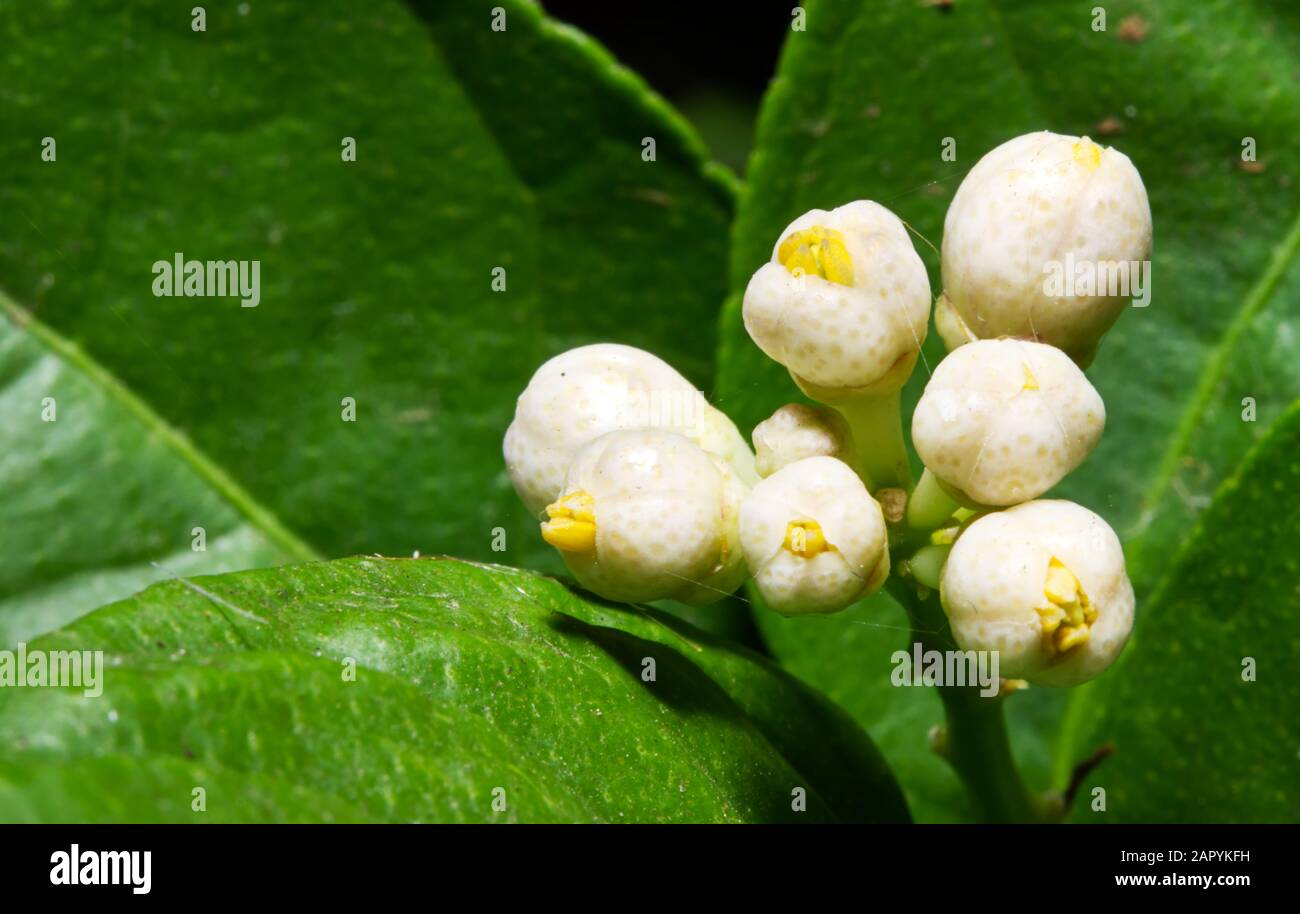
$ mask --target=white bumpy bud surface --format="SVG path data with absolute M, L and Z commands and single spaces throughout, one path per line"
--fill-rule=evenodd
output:
M 740 538 L 747 564 L 762 597 L 773 610 L 785 614 L 838 612 L 876 590 L 890 571 L 886 526 L 880 507 L 851 468 L 831 457 L 816 456 L 788 464 L 757 484 L 743 503 L 740 514 Z
M 695 604 L 714 602 L 734 590 L 744 579 L 745 569 L 736 529 L 740 504 L 747 491 L 729 464 L 682 436 L 659 430 L 627 430 L 609 433 L 581 448 L 565 476 L 560 497 L 547 509 L 551 519 L 543 524 L 543 536 L 560 550 L 568 568 L 584 586 L 607 599 L 630 602 L 674 599 Z M 586 537 L 571 536 L 572 530 L 552 532 L 556 524 L 595 526 Z
M 852 436 L 844 419 L 833 410 L 798 404 L 787 404 L 757 426 L 752 435 L 756 457 L 755 466 L 759 477 L 767 477 L 788 464 L 813 456 L 833 457 L 850 465 L 854 462 Z
M 1100 516 L 1067 500 L 1039 500 L 981 517 L 960 534 L 941 573 L 941 598 L 956 641 L 963 650 L 998 651 L 1001 677 L 1026 679 L 1038 685 L 1065 687 L 1077 685 L 1096 677 L 1114 661 L 1126 642 L 1133 624 L 1134 596 L 1117 536 Z
M 538 369 L 518 399 L 515 416 L 505 435 L 503 451 L 508 472 L 517 493 L 530 511 L 539 512 L 558 496 L 566 471 L 578 450 L 590 441 L 614 430 L 652 427 L 681 434 L 731 464 L 746 484 L 756 481 L 751 452 L 734 424 L 673 368 L 649 352 L 618 344 L 594 344 L 570 350 L 547 361 Z
M 976 341 L 954 350 L 938 365 L 915 409 L 912 425 L 913 442 L 924 464 L 955 497 L 962 501 L 991 506 L 1012 505 L 1038 497 L 1078 466 L 1097 445 L 1105 425 L 1104 401 L 1074 362 L 1060 350 L 1045 344 L 1005 339 Z
M 1042 131 L 1017 137 L 992 150 L 973 167 L 959 187 L 946 216 L 941 258 L 944 289 L 936 315 L 936 325 L 950 349 L 969 339 L 1005 336 L 1035 338 L 1059 347 L 1082 364 L 1088 362 L 1100 338 L 1119 316 L 1130 297 L 1099 288 L 1081 295 L 1048 294 L 1049 264 L 1101 264 L 1105 262 L 1145 262 L 1151 254 L 1152 220 L 1146 190 L 1130 158 L 1112 148 L 1102 148 L 1088 139 Z
M 771 260 L 752 276 L 742 300 L 745 329 L 766 355 L 785 366 L 809 395 L 825 403 L 857 393 L 888 393 L 901 387 L 910 373 L 926 334 L 931 296 L 927 273 L 909 238 L 903 223 L 885 207 L 871 201 L 856 201 L 829 211 L 811 210 L 787 226 L 774 247 Z

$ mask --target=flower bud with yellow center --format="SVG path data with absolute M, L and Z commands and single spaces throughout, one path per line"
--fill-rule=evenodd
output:
M 1103 400 L 1076 364 L 1059 350 L 1045 344 L 1007 339 L 976 341 L 950 352 L 935 370 L 913 414 L 912 441 L 922 461 L 947 492 L 962 503 L 1002 507 L 1030 500 L 1043 494 L 1073 470 L 1089 455 L 1100 439 L 1106 421 Z
M 990 151 L 967 174 L 955 194 L 945 220 L 941 257 L 944 290 L 936 307 L 936 326 L 950 350 L 974 338 L 987 339 L 1005 336 L 1035 339 L 1057 346 L 1082 365 L 1088 364 L 1099 342 L 1135 293 L 1149 291 L 1146 272 L 1152 244 L 1152 219 L 1145 186 L 1132 161 L 1115 149 L 1101 147 L 1089 139 L 1040 131 L 1015 138 Z M 1049 281 L 1055 276 L 1064 281 L 1067 270 L 1071 275 L 1068 284 Z M 1080 282 L 1085 274 L 1103 281 Z
M 834 283 L 851 287 L 853 283 L 853 265 L 842 234 L 834 229 L 817 226 L 808 229 L 792 232 L 779 243 L 776 258 L 791 274 L 818 276 Z
M 790 224 L 775 243 L 771 259 L 752 276 L 742 300 L 745 329 L 766 355 L 784 365 L 808 395 L 822 402 L 864 394 L 887 394 L 898 390 L 909 376 L 927 332 L 930 298 L 928 275 L 900 219 L 884 207 L 870 201 L 855 201 L 830 211 L 812 210 Z
M 767 605 L 782 614 L 827 613 L 839 611 L 874 592 L 889 573 L 886 525 L 880 508 L 853 470 L 837 459 L 816 455 L 786 465 L 756 485 L 741 506 L 740 541 L 755 584 Z
M 794 555 L 809 558 L 820 554 L 828 550 L 829 546 L 819 524 L 811 519 L 803 521 L 792 521 L 788 523 L 783 547 Z
M 1064 652 L 1085 642 L 1090 636 L 1090 627 L 1097 619 L 1096 608 L 1092 605 L 1078 580 L 1060 560 L 1054 557 L 1050 561 L 1043 592 L 1048 602 L 1037 608 L 1044 636 L 1049 639 L 1046 646 L 1049 651 Z
M 1096 677 L 1114 661 L 1126 642 L 1133 624 L 1134 596 L 1117 536 L 1100 516 L 1068 501 L 1037 500 L 981 517 L 960 533 L 942 569 L 940 595 L 954 638 L 963 650 L 998 651 L 1001 676 L 1047 686 L 1074 686 Z
M 627 430 L 608 433 L 584 446 L 577 454 L 563 482 L 564 495 L 546 508 L 547 518 L 541 525 L 543 538 L 558 549 L 567 566 L 583 586 L 607 599 L 630 602 L 672 599 L 695 604 L 712 603 L 733 591 L 744 579 L 745 568 L 737 532 L 738 510 L 747 490 L 730 465 L 679 434 L 657 430 Z
M 547 507 L 546 511 L 549 519 L 541 524 L 542 537 L 554 547 L 565 552 L 584 552 L 594 550 L 596 531 L 593 507 L 594 501 L 588 493 L 579 491 L 569 494 Z
M 511 481 L 528 510 L 539 513 L 561 495 L 562 482 L 575 455 L 584 445 L 606 433 L 622 429 L 654 428 L 680 434 L 729 463 L 747 485 L 757 480 L 751 451 L 734 424 L 673 368 L 654 355 L 632 347 L 606 343 L 580 347 L 555 356 L 539 368 L 518 400 L 514 418 L 506 433 L 502 450 Z

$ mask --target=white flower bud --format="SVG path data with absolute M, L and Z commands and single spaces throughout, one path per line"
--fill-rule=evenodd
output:
M 775 245 L 771 262 L 763 265 L 751 278 L 742 302 L 746 330 L 766 355 L 787 367 L 798 384 L 815 399 L 826 402 L 862 393 L 887 393 L 899 389 L 910 374 L 927 331 L 930 302 L 928 275 L 900 220 L 887 209 L 871 201 L 855 201 L 830 211 L 812 210 L 790 224 Z
M 517 402 L 515 417 L 505 435 L 503 451 L 508 472 L 517 493 L 530 511 L 539 512 L 559 495 L 566 471 L 579 448 L 602 435 L 620 429 L 656 428 L 681 434 L 731 464 L 746 484 L 756 481 L 751 452 L 734 424 L 672 367 L 648 352 L 619 344 L 596 344 L 576 348 L 550 359 L 537 370 Z
M 1100 338 L 1120 315 L 1141 277 L 1110 275 L 1110 264 L 1146 263 L 1151 253 L 1152 219 L 1144 183 L 1129 158 L 1112 148 L 1103 148 L 1088 139 L 1041 131 L 1012 139 L 986 154 L 964 178 L 946 215 L 941 257 L 944 292 L 937 307 L 936 325 L 950 349 L 968 339 L 1007 336 L 1038 339 L 1056 346 L 1086 365 Z M 1071 271 L 1103 280 L 1090 285 L 1062 275 L 1069 266 Z
M 1059 350 L 1045 344 L 1007 339 L 977 341 L 952 351 L 936 368 L 913 414 L 912 440 L 922 461 L 952 495 L 963 502 L 1003 507 L 1038 497 L 1078 466 L 1096 446 L 1105 424 L 1104 401 L 1075 363 Z
M 844 419 L 834 410 L 797 404 L 787 404 L 757 426 L 752 435 L 756 457 L 755 466 L 759 477 L 767 477 L 788 464 L 813 456 L 829 456 L 851 465 L 854 461 L 852 436 Z
M 562 494 L 546 508 L 548 519 L 541 524 L 543 537 L 559 550 L 568 568 L 584 586 L 607 599 L 637 603 L 669 598 L 695 604 L 714 602 L 734 590 L 744 579 L 745 569 L 737 533 L 738 509 L 747 491 L 729 464 L 680 435 L 660 430 L 627 430 L 608 433 L 580 449 L 563 480 Z
M 1100 516 L 1069 501 L 1039 500 L 981 517 L 960 534 L 941 573 L 941 598 L 956 642 L 964 650 L 999 651 L 1000 676 L 1047 686 L 1073 686 L 1094 678 L 1110 665 L 1126 643 L 1133 624 L 1134 598 L 1118 537 Z
M 740 540 L 755 583 L 769 607 L 783 614 L 826 613 L 840 611 L 877 590 L 889 572 L 889 558 L 886 527 L 880 507 L 851 468 L 831 457 L 816 456 L 788 464 L 757 484 L 742 504 L 740 515 Z

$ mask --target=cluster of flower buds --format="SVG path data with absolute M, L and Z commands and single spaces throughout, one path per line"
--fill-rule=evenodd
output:
M 510 477 L 523 502 L 540 517 L 541 532 L 584 586 L 609 599 L 640 602 L 667 599 L 706 604 L 731 592 L 748 577 L 767 606 L 786 615 L 838 612 L 878 589 L 891 572 L 890 544 L 911 549 L 928 536 L 941 557 L 926 581 L 905 553 L 894 567 L 938 591 L 955 641 L 965 650 L 998 651 L 1002 676 L 1058 687 L 1094 678 L 1118 656 L 1131 628 L 1135 601 L 1117 536 L 1099 516 L 1073 503 L 1039 498 L 1082 463 L 1099 441 L 1105 422 L 1104 402 L 1082 372 L 1124 306 L 1129 291 L 1095 284 L 1060 290 L 1044 284 L 1053 262 L 1146 262 L 1151 244 L 1151 216 L 1141 179 L 1129 159 L 1088 139 L 1043 133 L 1016 138 L 984 156 L 959 187 L 946 219 L 936 324 L 950 352 L 929 378 L 913 416 L 911 440 L 926 470 L 914 488 L 899 412 L 899 391 L 912 373 L 926 336 L 932 298 L 927 272 L 898 216 L 870 200 L 804 214 L 784 230 L 743 294 L 744 327 L 763 352 L 786 367 L 799 390 L 821 405 L 784 405 L 753 431 L 753 453 L 733 424 L 672 368 L 647 352 L 608 343 L 574 349 L 542 365 L 521 396 L 503 448 Z
M 856 473 L 842 460 L 852 449 L 849 431 L 834 412 L 790 404 L 754 430 L 759 464 L 733 424 L 672 368 L 648 352 L 602 343 L 569 351 L 542 365 L 520 397 L 503 445 L 509 475 L 523 502 L 539 515 L 541 534 L 585 587 L 609 599 L 632 602 L 672 599 L 694 604 L 710 603 L 734 591 L 750 575 L 774 609 L 789 614 L 839 611 L 879 587 L 890 568 L 884 514 Z
M 945 221 L 941 260 L 944 290 L 936 306 L 936 324 L 950 352 L 931 377 L 912 418 L 913 443 L 926 468 L 911 516 L 953 514 L 943 496 L 977 513 L 961 526 L 941 571 L 940 595 L 956 643 L 965 650 L 998 651 L 1002 676 L 1049 686 L 1072 686 L 1091 679 L 1108 667 L 1124 646 L 1133 625 L 1134 597 L 1118 537 L 1100 516 L 1070 501 L 1036 500 L 1077 467 L 1098 444 L 1105 422 L 1104 403 L 1081 369 L 1091 363 L 1101 339 L 1129 302 L 1132 279 L 1147 267 L 1153 226 L 1146 191 L 1136 169 L 1126 155 L 1083 138 L 1041 132 L 1018 137 L 991 151 L 969 172 L 955 195 Z M 1068 266 L 1125 282 L 1053 283 L 1053 276 Z
M 619 344 L 594 344 L 564 352 L 541 365 L 518 400 L 515 417 L 504 437 L 504 457 L 512 485 L 530 511 L 539 512 L 552 502 L 579 450 L 608 432 L 648 427 L 678 433 L 731 465 L 746 483 L 754 481 L 753 455 L 730 419 L 707 402 L 704 396 L 666 362 L 643 350 Z
M 569 569 L 584 586 L 608 599 L 635 602 L 671 599 L 705 604 L 732 592 L 744 579 L 744 564 L 737 533 L 739 502 L 756 478 L 753 454 L 732 422 L 671 366 L 649 353 L 619 344 L 595 344 L 566 352 L 541 365 L 518 400 L 515 416 L 504 438 L 504 456 L 510 479 L 525 505 L 540 516 L 542 537 L 559 551 Z

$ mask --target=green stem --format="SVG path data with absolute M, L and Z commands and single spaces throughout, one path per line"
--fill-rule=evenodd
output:
M 848 425 L 852 434 L 859 464 L 859 472 L 869 490 L 873 492 L 885 487 L 911 488 L 911 471 L 901 421 L 900 393 L 896 391 L 890 394 L 860 397 L 829 405 L 840 413 Z
M 926 467 L 915 490 L 910 497 L 907 510 L 907 520 L 910 527 L 917 530 L 932 530 L 938 528 L 959 509 L 960 505 L 945 492 L 932 472 Z
M 1003 698 L 982 696 L 978 685 L 962 687 L 946 685 L 937 687 L 945 712 L 945 729 L 941 741 L 943 754 L 966 788 L 982 822 L 1045 822 L 1055 818 L 1050 803 L 1034 794 L 1024 783 L 1015 763 L 1002 710 Z M 922 650 L 957 650 L 935 592 L 921 599 L 910 582 L 891 576 L 887 585 L 891 593 L 907 610 L 912 622 L 913 640 L 922 645 Z
M 931 544 L 922 547 L 905 562 L 911 574 L 916 581 L 933 590 L 938 590 L 943 566 L 951 549 L 951 545 L 937 545 Z

